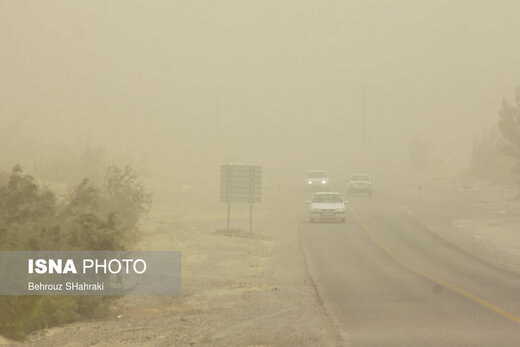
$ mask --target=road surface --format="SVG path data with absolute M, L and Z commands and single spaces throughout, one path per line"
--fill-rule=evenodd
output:
M 520 346 L 520 276 L 499 269 L 478 259 L 441 239 L 418 221 L 406 209 L 387 198 L 376 195 L 351 197 L 352 214 L 346 224 L 336 223 L 312 224 L 308 222 L 306 200 L 311 199 L 312 193 L 302 195 L 301 240 L 310 274 L 329 313 L 336 322 L 347 346 Z

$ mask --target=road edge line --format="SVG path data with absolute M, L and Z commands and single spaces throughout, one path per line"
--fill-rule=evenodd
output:
M 453 285 L 443 280 L 428 274 L 409 264 L 402 259 L 387 246 L 377 239 L 373 233 L 357 214 L 352 210 L 351 212 L 357 222 L 377 246 L 387 253 L 393 260 L 402 266 L 424 278 L 425 278 L 447 289 L 466 298 L 467 299 L 501 315 L 502 316 L 520 325 L 520 317 L 513 314 L 479 297 Z

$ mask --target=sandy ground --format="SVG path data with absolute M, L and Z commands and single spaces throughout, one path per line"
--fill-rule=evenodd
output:
M 23 345 L 32 346 L 104 346 L 113 345 L 148 346 L 333 346 L 342 344 L 337 330 L 325 311 L 308 276 L 299 241 L 297 206 L 288 189 L 277 184 L 266 186 L 263 203 L 255 208 L 254 233 L 248 233 L 248 207 L 235 205 L 232 212 L 232 231 L 218 230 L 225 227 L 226 208 L 224 204 L 218 204 L 200 184 L 196 191 L 188 186 L 166 188 L 155 182 L 160 191 L 153 209 L 142 225 L 147 234 L 138 249 L 182 250 L 183 264 L 183 294 L 176 296 L 127 296 L 115 303 L 113 316 L 103 320 L 78 322 L 33 333 Z
M 456 178 L 412 176 L 405 178 L 385 181 L 381 192 L 411 212 L 418 221 L 427 225 L 441 237 L 455 244 L 461 248 L 493 264 L 510 271 L 520 273 L 520 199 L 518 188 L 495 185 L 468 178 Z

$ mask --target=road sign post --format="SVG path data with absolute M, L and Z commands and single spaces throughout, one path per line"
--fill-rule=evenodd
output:
M 251 233 L 252 229 L 253 204 L 261 201 L 261 188 L 262 170 L 261 166 L 251 165 L 236 165 L 230 164 L 221 166 L 220 195 L 220 201 L 228 204 L 227 229 L 230 229 L 230 215 L 231 203 L 250 203 L 250 223 L 249 228 Z
M 229 202 L 228 201 L 227 217 L 227 230 L 231 229 L 230 228 L 230 213 L 231 203 Z
M 249 231 L 252 232 L 252 228 L 253 212 L 253 205 L 254 204 L 250 203 L 250 218 Z

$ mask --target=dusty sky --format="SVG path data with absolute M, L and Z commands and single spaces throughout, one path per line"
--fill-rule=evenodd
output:
M 43 157 L 50 151 L 80 143 L 105 147 L 111 153 L 130 153 L 137 158 L 145 158 L 152 164 L 208 166 L 230 159 L 273 166 L 325 168 L 333 170 L 360 167 L 363 87 L 365 92 L 365 150 L 368 167 L 407 162 L 407 144 L 418 137 L 432 143 L 445 166 L 462 167 L 468 162 L 471 139 L 496 124 L 500 102 L 520 82 L 519 2 L 514 0 L 386 1 L 313 1 L 305 0 L 283 1 L 16 1 L 0 0 L 0 154 Z

